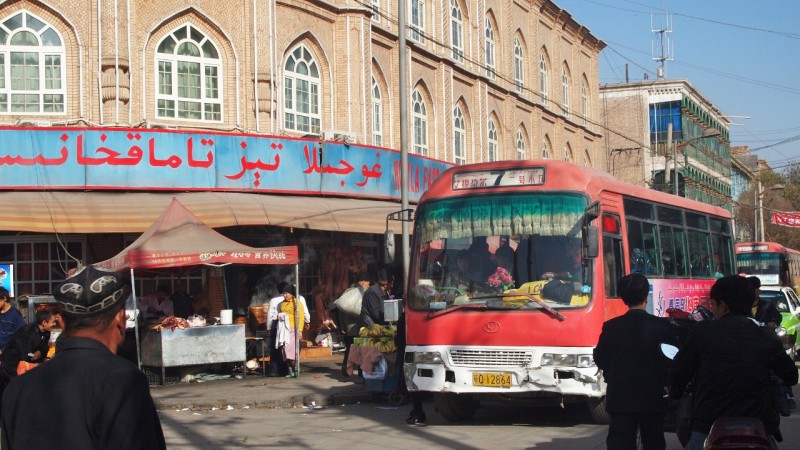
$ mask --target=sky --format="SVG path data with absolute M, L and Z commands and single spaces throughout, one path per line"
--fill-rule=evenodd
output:
M 800 103 L 800 0 L 553 0 L 555 4 L 569 12 L 574 19 L 607 45 L 599 57 L 599 84 L 625 82 L 625 67 L 627 63 L 630 82 L 642 81 L 646 72 L 651 80 L 655 79 L 659 62 L 653 59 L 661 56 L 661 41 L 654 29 L 670 29 L 669 38 L 673 60 L 665 62 L 666 79 L 686 79 L 733 123 L 730 128 L 731 146 L 749 146 L 752 153 L 767 161 L 774 171 L 782 173 L 789 164 L 800 163 L 800 113 L 792 105 Z

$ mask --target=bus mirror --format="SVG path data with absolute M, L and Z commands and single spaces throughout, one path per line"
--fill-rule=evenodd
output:
M 584 249 L 583 247 L 584 254 L 584 258 L 597 258 L 599 251 L 599 235 L 598 228 L 594 226 L 588 225 L 583 227 L 583 237 Z
M 385 257 L 385 262 L 390 263 L 394 261 L 395 251 L 395 240 L 394 231 L 387 229 L 384 235 Z

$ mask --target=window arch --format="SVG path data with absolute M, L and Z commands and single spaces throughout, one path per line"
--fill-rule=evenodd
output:
M 428 156 L 428 124 L 427 107 L 424 98 L 418 89 L 414 89 L 412 96 L 412 112 L 413 134 L 413 152 L 419 155 Z
M 450 27 L 451 25 L 451 38 L 452 58 L 457 61 L 463 61 L 464 49 L 464 34 L 463 23 L 464 23 L 462 10 L 458 0 L 450 0 L 451 14 Z
M 547 136 L 542 142 L 542 158 L 545 159 L 549 159 L 549 149 L 547 140 Z
M 562 108 L 565 115 L 569 115 L 570 109 L 570 80 L 568 68 L 565 64 L 562 70 L 561 78 L 562 96 Z
M 524 55 L 521 42 L 518 37 L 514 37 L 514 74 L 515 88 L 518 93 L 523 93 L 524 87 Z
M 454 163 L 458 165 L 466 164 L 466 122 L 461 108 L 458 106 L 454 109 L 453 116 L 453 126 L 454 134 L 453 139 L 454 159 Z
M 190 23 L 181 26 L 163 38 L 158 44 L 156 54 L 156 65 L 157 92 L 156 97 L 157 117 L 192 120 L 222 121 L 222 97 L 221 93 L 222 65 L 217 48 L 211 40 Z
M 585 166 L 590 167 L 591 167 L 591 157 L 588 149 L 585 149 L 584 154 L 584 160 L 583 162 Z
M 486 74 L 490 79 L 495 79 L 496 75 L 495 56 L 496 47 L 495 45 L 494 30 L 490 16 L 488 14 L 485 19 L 485 54 Z
M 587 83 L 585 77 L 582 77 L 581 82 L 581 113 L 582 117 L 583 125 L 588 125 L 589 109 L 589 103 L 588 88 Z
M 299 45 L 287 56 L 284 68 L 284 125 L 286 129 L 314 134 L 319 134 L 321 122 L 320 95 L 320 74 L 317 64 L 309 50 L 303 45 Z
M 372 114 L 373 136 L 373 145 L 379 146 L 383 146 L 382 139 L 382 99 L 380 89 L 378 84 L 373 74 L 372 79 Z
M 525 160 L 526 158 L 525 143 L 524 136 L 521 130 L 517 130 L 516 137 L 516 155 L 518 160 Z
M 67 91 L 66 86 L 65 49 L 62 37 L 53 27 L 27 11 L 21 11 L 7 18 L 0 23 L 0 113 L 64 113 Z
M 494 120 L 489 119 L 488 124 L 487 134 L 488 138 L 487 157 L 487 161 L 498 161 L 498 149 L 499 145 L 498 138 L 498 132 Z
M 544 51 L 540 55 L 539 65 L 540 79 L 540 93 L 541 101 L 543 105 L 548 105 L 549 93 L 548 88 L 549 84 L 548 77 L 548 66 Z
M 564 161 L 569 162 L 573 162 L 574 160 L 573 153 L 571 147 L 569 143 L 564 144 Z

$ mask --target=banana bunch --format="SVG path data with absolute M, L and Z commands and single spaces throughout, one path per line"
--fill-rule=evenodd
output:
M 397 350 L 393 339 L 378 338 L 380 339 L 371 339 L 370 345 L 382 353 L 391 353 Z
M 394 337 L 396 333 L 396 329 L 392 326 L 375 324 L 369 327 L 361 327 L 359 331 L 359 337 Z

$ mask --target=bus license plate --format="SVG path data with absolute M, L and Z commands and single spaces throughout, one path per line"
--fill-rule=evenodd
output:
M 473 373 L 472 376 L 473 386 L 492 387 L 501 387 L 506 388 L 511 387 L 511 373 L 490 373 L 480 372 L 478 373 Z

